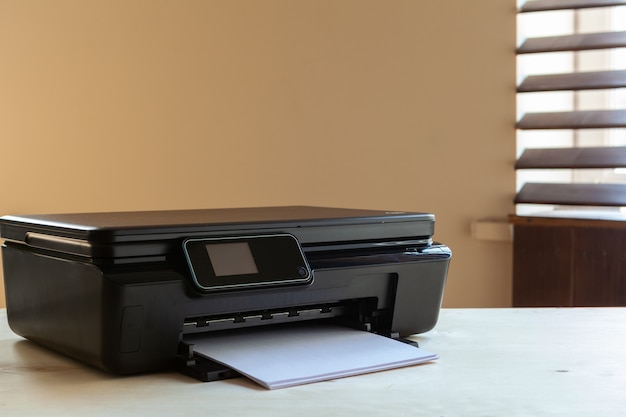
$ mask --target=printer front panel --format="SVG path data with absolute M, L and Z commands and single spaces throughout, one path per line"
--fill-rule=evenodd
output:
M 450 251 L 444 251 L 441 255 L 429 256 L 412 255 L 403 262 L 397 262 L 313 269 L 313 281 L 310 285 L 263 288 L 207 293 L 200 292 L 189 282 L 189 278 L 169 269 L 158 272 L 129 271 L 104 275 L 110 283 L 105 301 L 115 319 L 111 321 L 109 328 L 112 343 L 108 351 L 116 351 L 118 365 L 137 373 L 140 365 L 146 370 L 159 369 L 175 360 L 179 346 L 187 337 L 195 334 L 310 320 L 333 320 L 346 325 L 390 336 L 404 336 L 429 330 L 435 325 L 440 307 Z M 150 274 L 157 277 L 159 282 L 149 282 Z
M 304 285 L 251 288 L 204 293 L 194 285 L 189 272 L 178 263 L 166 262 L 98 266 L 91 261 L 56 256 L 19 245 L 3 246 L 4 266 L 9 323 L 18 334 L 109 372 L 125 374 L 167 369 L 175 364 L 180 342 L 189 334 L 294 321 L 325 319 L 339 320 L 349 325 L 389 335 L 405 335 L 428 330 L 435 324 L 441 301 L 450 254 L 447 248 L 430 253 L 422 252 L 393 254 L 387 249 L 383 256 L 346 253 L 326 260 L 318 254 L 314 260 L 307 258 L 312 270 L 312 281 Z

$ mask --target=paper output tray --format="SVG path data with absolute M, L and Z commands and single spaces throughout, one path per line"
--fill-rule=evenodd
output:
M 182 340 L 179 345 L 176 363 L 176 370 L 181 373 L 203 382 L 210 382 L 234 378 L 245 376 L 223 364 L 197 354 L 194 350 L 194 343 L 188 343 Z M 389 338 L 399 341 L 419 349 L 419 342 L 404 338 L 400 338 L 398 334 L 392 334 Z M 368 331 L 360 327 L 356 324 L 348 327 L 358 327 L 362 331 Z M 337 324 L 338 320 L 333 320 L 329 322 Z

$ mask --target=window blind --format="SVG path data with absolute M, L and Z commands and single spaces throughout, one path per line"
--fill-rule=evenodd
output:
M 623 91 L 626 86 L 626 68 L 616 68 L 610 53 L 620 48 L 626 48 L 626 31 L 610 29 L 616 25 L 599 25 L 601 30 L 586 31 L 582 14 L 594 9 L 610 16 L 618 8 L 625 9 L 626 1 L 592 0 L 530 0 L 519 7 L 517 16 L 545 14 L 566 10 L 571 21 L 570 33 L 551 36 L 529 37 L 519 44 L 517 51 L 518 59 L 530 55 L 540 57 L 553 53 L 571 53 L 571 71 L 550 73 L 550 60 L 546 61 L 546 74 L 532 74 L 522 77 L 517 86 L 518 103 L 520 96 L 550 92 L 567 92 L 571 100 L 570 108 L 556 111 L 544 110 L 541 105 L 525 107 L 525 113 L 518 115 L 518 156 L 515 167 L 518 173 L 518 191 L 515 198 L 518 215 L 523 205 L 578 207 L 626 207 L 626 178 L 618 169 L 626 167 L 626 105 L 606 97 L 612 91 Z M 589 60 L 588 51 L 604 51 L 601 68 L 590 70 L 584 59 Z M 569 139 L 561 141 L 558 146 L 544 145 L 550 132 L 567 132 Z M 520 137 L 528 132 L 544 132 L 536 139 L 520 144 Z M 585 96 L 589 91 L 601 91 L 605 93 L 602 99 Z M 597 134 L 590 140 L 582 134 L 591 131 Z M 533 175 L 522 175 L 532 170 Z

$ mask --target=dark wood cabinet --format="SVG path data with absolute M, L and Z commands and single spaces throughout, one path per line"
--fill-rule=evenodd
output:
M 513 304 L 517 307 L 542 306 L 626 306 L 626 222 L 609 220 L 573 219 L 512 216 L 511 221 L 514 227 Z

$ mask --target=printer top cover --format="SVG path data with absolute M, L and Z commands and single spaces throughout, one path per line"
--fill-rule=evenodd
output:
M 446 246 L 432 241 L 435 217 L 431 214 L 296 206 L 285 207 L 7 216 L 0 217 L 0 231 L 9 323 L 14 332 L 55 350 L 108 371 L 125 374 L 165 369 L 174 365 L 197 366 L 192 347 L 184 342 L 193 335 L 255 326 L 328 320 L 395 338 L 429 330 L 437 323 L 451 252 Z

